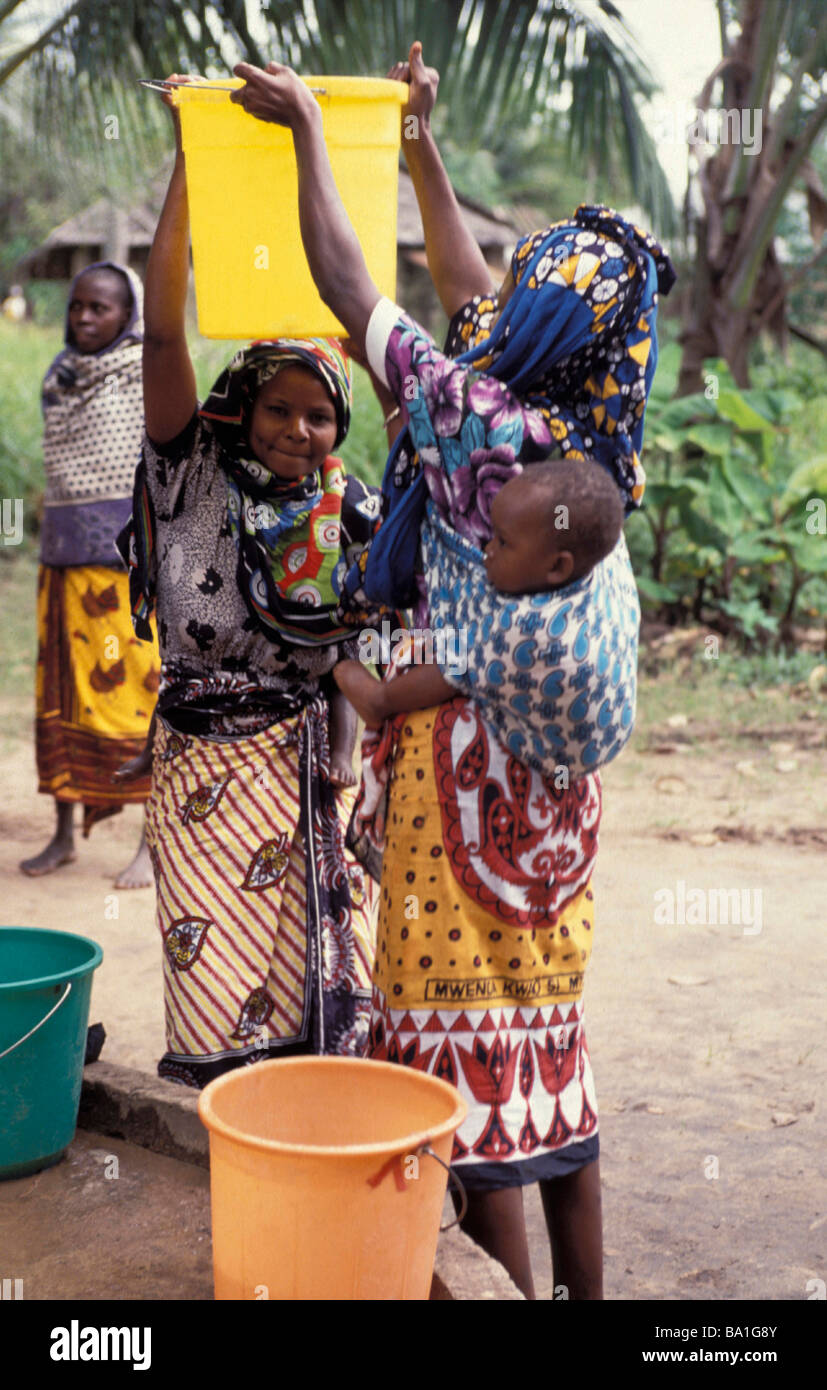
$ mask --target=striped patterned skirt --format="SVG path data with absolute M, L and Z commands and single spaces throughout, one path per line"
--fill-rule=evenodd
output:
M 198 1088 L 232 1067 L 276 1056 L 307 1053 L 359 1056 L 367 1050 L 376 887 L 343 844 L 355 792 L 334 788 L 328 780 L 328 705 L 319 697 L 302 711 L 255 735 L 225 742 L 184 736 L 159 722 L 155 743 L 152 790 L 147 807 L 147 836 L 156 877 L 159 927 L 162 935 L 167 1050 L 158 1067 L 159 1075 Z

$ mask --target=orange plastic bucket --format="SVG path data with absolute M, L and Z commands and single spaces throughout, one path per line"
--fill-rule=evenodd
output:
M 427 1143 L 446 1166 L 450 1160 L 454 1132 L 465 1118 L 468 1107 L 450 1084 L 400 1065 L 354 1059 L 310 1057 L 263 1062 L 231 1072 L 211 1083 L 199 1097 L 199 1116 L 209 1131 L 215 1299 L 223 1300 L 424 1300 L 428 1299 L 447 1180 L 446 1170 L 421 1148 Z

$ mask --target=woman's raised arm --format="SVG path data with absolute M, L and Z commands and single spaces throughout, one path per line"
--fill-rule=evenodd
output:
M 197 404 L 196 381 L 186 339 L 186 303 L 189 269 L 189 224 L 184 161 L 177 110 L 171 106 L 176 138 L 176 159 L 165 201 L 154 238 L 146 272 L 144 306 L 143 382 L 146 430 L 153 442 L 164 443 L 178 435 L 191 419 Z
M 390 78 L 411 83 L 409 101 L 402 114 L 403 150 L 416 194 L 423 224 L 428 265 L 438 296 L 449 319 L 472 297 L 490 292 L 492 286 L 491 275 L 478 244 L 466 224 L 431 131 L 430 118 L 436 99 L 439 76 L 436 70 L 424 66 L 421 43 L 415 42 L 411 48 L 408 63 L 397 63 L 388 74 Z

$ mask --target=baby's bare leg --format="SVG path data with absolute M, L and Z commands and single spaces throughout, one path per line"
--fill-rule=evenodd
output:
M 330 781 L 337 786 L 350 786 L 356 784 L 357 779 L 353 769 L 353 756 L 355 748 L 357 728 L 357 712 L 343 693 L 338 689 L 331 697 L 330 732 Z
M 454 697 L 457 692 L 443 677 L 435 664 L 412 667 L 395 680 L 383 683 L 372 677 L 362 664 L 355 660 L 345 660 L 336 665 L 333 673 L 339 687 L 363 719 L 368 728 L 377 728 L 387 719 L 398 713 L 430 708 Z

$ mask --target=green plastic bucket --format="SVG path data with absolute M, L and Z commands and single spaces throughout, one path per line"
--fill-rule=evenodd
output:
M 102 947 L 88 938 L 52 929 L 0 926 L 0 1179 L 17 1178 L 57 1163 L 75 1134 L 85 1053 L 93 972 L 102 961 Z

